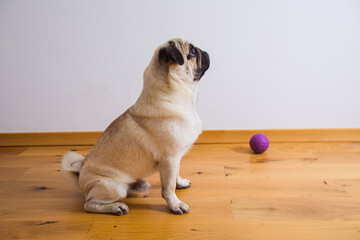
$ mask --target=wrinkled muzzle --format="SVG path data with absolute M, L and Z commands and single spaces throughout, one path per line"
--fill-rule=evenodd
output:
M 194 79 L 195 81 L 199 81 L 205 73 L 209 68 L 210 64 L 210 60 L 209 55 L 207 52 L 203 51 L 202 50 L 198 48 L 198 56 L 201 56 L 199 57 L 198 58 L 198 68 L 196 71 L 195 77 Z

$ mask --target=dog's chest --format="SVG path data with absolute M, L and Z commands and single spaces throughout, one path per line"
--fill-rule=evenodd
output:
M 162 139 L 163 137 L 162 144 L 162 149 L 172 153 L 176 152 L 187 151 L 197 139 L 199 135 L 202 131 L 202 123 L 197 113 L 196 112 L 192 112 L 185 115 L 179 120 L 169 121 L 164 123 L 161 135 Z
M 172 125 L 173 130 L 171 134 L 175 141 L 176 141 L 180 144 L 186 146 L 190 144 L 191 145 L 195 142 L 202 130 L 202 123 L 199 117 L 195 111 L 184 118 L 184 120 L 177 123 L 175 122 L 173 126 Z

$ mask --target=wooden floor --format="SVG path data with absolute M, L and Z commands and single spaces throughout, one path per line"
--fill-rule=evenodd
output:
M 188 214 L 179 216 L 170 214 L 165 202 L 161 197 L 159 175 L 147 179 L 152 185 L 149 196 L 145 198 L 133 198 L 124 200 L 130 207 L 130 213 L 123 216 L 85 213 L 83 209 L 83 195 L 64 182 L 59 172 L 61 156 L 71 148 L 85 155 L 92 146 L 6 147 L 0 148 L 0 239 L 187 239 L 262 239 L 291 240 L 304 239 L 308 240 L 337 239 L 341 240 L 360 239 L 360 143 L 274 143 L 266 153 L 258 155 L 252 154 L 246 144 L 196 144 L 182 161 L 181 176 L 192 180 L 191 188 L 177 191 L 178 197 L 189 205 L 192 211 Z

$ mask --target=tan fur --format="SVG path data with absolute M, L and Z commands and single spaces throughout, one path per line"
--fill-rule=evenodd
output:
M 150 185 L 143 179 L 156 171 L 160 171 L 162 186 L 162 193 L 172 212 L 182 214 L 189 211 L 189 207 L 177 198 L 174 188 L 185 188 L 190 186 L 190 181 L 179 177 L 180 161 L 198 137 L 202 130 L 202 124 L 195 108 L 197 97 L 197 81 L 193 80 L 198 63 L 193 59 L 187 60 L 190 43 L 179 39 L 172 39 L 182 54 L 185 62 L 181 66 L 175 63 L 171 64 L 160 64 L 158 58 L 159 50 L 170 43 L 165 43 L 156 49 L 151 62 L 145 70 L 143 91 L 135 104 L 119 117 L 112 122 L 102 135 L 81 164 L 79 171 L 79 179 L 73 173 L 75 169 L 62 167 L 63 176 L 75 185 L 79 185 L 80 189 L 84 192 L 86 200 L 85 210 L 92 212 L 111 213 L 119 215 L 129 212 L 128 207 L 120 201 L 133 191 L 146 191 Z M 63 157 L 63 166 L 70 166 L 72 162 L 80 159 L 78 155 L 68 154 Z

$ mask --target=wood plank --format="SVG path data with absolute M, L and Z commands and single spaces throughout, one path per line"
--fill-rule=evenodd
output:
M 231 199 L 238 198 L 255 198 L 260 196 L 264 198 L 279 197 L 293 197 L 295 198 L 308 197 L 329 198 L 334 197 L 347 199 L 353 196 L 349 190 L 333 180 L 326 180 L 326 184 L 320 179 L 309 180 L 305 178 L 303 180 L 293 179 L 288 180 L 278 179 L 262 179 L 256 180 L 255 178 L 249 179 L 244 178 L 240 180 L 236 179 L 232 180 L 217 181 L 201 180 L 193 180 L 189 177 L 192 181 L 192 186 L 185 191 L 177 191 L 178 196 L 185 199 L 190 198 L 212 198 L 221 196 L 225 196 Z M 160 185 L 156 185 L 158 189 L 150 189 L 150 196 L 155 197 L 161 197 Z M 359 182 L 352 182 L 351 188 L 355 191 L 356 187 L 359 191 Z
M 84 239 L 92 224 L 87 221 L 75 221 L 69 220 L 65 221 L 31 220 L 16 220 L 6 221 L 0 220 L 0 239 L 42 239 L 46 240 L 50 239 L 54 240 L 75 239 Z M 49 218 L 52 219 L 57 219 L 55 218 Z
M 60 169 L 60 166 L 62 155 L 50 156 L 52 155 L 48 156 L 9 156 L 0 160 L 0 166 L 5 167 L 28 167 L 45 168 Z
M 337 184 L 345 189 L 351 196 L 355 198 L 360 199 L 360 178 L 356 179 L 338 179 L 334 181 Z
M 16 156 L 28 149 L 28 147 L 18 147 L 14 146 L 16 147 L 0 147 L 0 159 L 6 159 L 6 157 L 11 156 Z
M 140 222 L 124 222 L 115 220 L 111 221 L 96 221 L 90 230 L 85 239 L 182 239 L 233 239 L 256 240 L 310 240 L 321 240 L 325 239 L 330 240 L 356 240 L 360 237 L 358 221 L 298 221 L 294 222 L 284 221 L 220 221 L 215 218 L 207 219 L 197 222 L 190 221 L 177 223 L 176 221 L 160 222 L 155 219 L 149 221 L 141 221 L 141 227 L 139 227 Z M 184 218 L 181 215 L 178 219 Z
M 0 167 L 0 181 L 13 181 L 17 179 L 25 173 L 30 168 L 22 167 Z
M 304 221 L 308 220 L 329 221 L 338 220 L 349 221 L 360 221 L 360 204 L 359 199 L 339 197 L 340 198 L 333 197 L 329 198 L 303 197 L 292 198 L 288 197 L 279 198 L 275 197 L 261 198 L 236 198 L 232 200 L 232 207 L 235 220 L 253 220 L 264 221 L 268 220 L 277 221 Z
M 259 133 L 267 135 L 271 143 L 288 142 L 360 142 L 360 128 L 345 128 L 343 129 L 275 129 L 253 130 L 204 130 L 196 142 L 197 144 L 212 143 L 216 144 L 221 143 L 248 143 L 252 135 Z M 99 132 L 50 132 L 28 133 L 0 133 L 0 146 L 54 146 L 61 145 L 65 146 L 72 145 L 93 145 L 103 132 L 97 131 Z
M 27 147 L 29 148 L 18 155 L 19 156 L 61 156 L 68 152 L 69 151 L 75 151 L 84 156 L 86 156 L 89 151 L 91 150 L 92 146 L 48 146 L 44 147 L 40 146 L 35 146 L 37 147 Z

